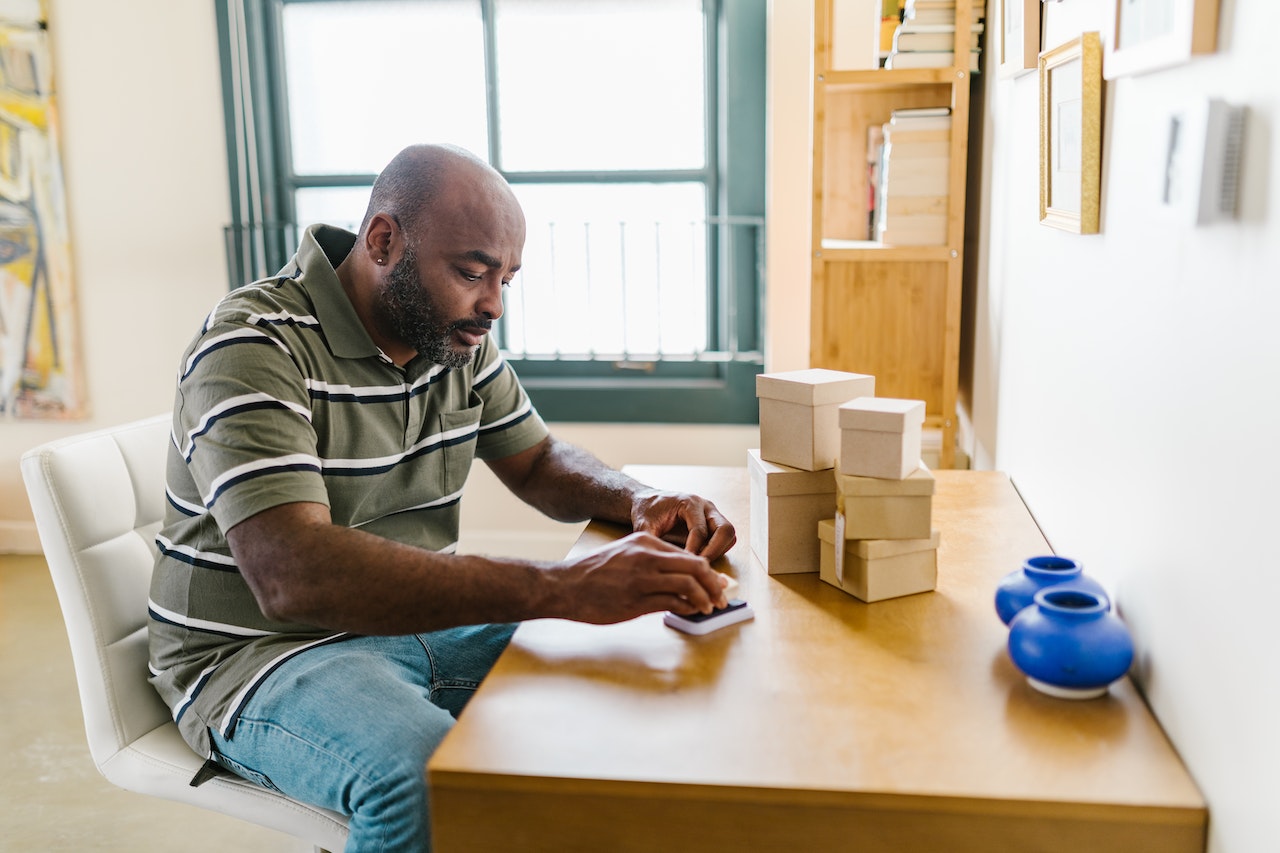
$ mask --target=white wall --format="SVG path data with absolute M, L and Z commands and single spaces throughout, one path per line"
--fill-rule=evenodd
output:
M 1139 646 L 1136 673 L 1158 717 L 1210 803 L 1210 850 L 1219 853 L 1261 853 L 1280 849 L 1280 680 L 1272 606 L 1280 593 L 1280 577 L 1271 564 L 1280 462 L 1275 450 L 1280 421 L 1280 230 L 1276 124 L 1280 98 L 1274 70 L 1280 5 L 1271 0 L 1223 0 L 1220 52 L 1178 67 L 1108 83 L 1105 92 L 1101 235 L 1073 235 L 1038 225 L 1038 98 L 1036 74 L 1005 81 L 986 75 L 989 200 L 976 313 L 972 456 L 979 465 L 1009 471 L 1057 551 L 1083 559 L 1087 569 L 1110 586 Z M 1249 106 L 1242 217 L 1239 223 L 1197 228 L 1160 221 L 1155 203 L 1161 134 L 1168 110 L 1192 97 L 1212 95 Z M 1091 29 L 1104 32 L 1109 0 L 1046 3 L 1046 49 Z

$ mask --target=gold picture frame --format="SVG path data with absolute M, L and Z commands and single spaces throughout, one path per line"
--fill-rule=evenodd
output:
M 1038 64 L 1040 94 L 1040 223 L 1079 234 L 1097 234 L 1100 226 L 1101 133 L 1102 113 L 1102 49 L 1099 32 L 1085 32 L 1079 37 L 1040 54 Z
M 1104 74 L 1106 79 L 1139 74 L 1186 62 L 1194 55 L 1213 53 L 1216 49 L 1220 0 L 1110 0 L 1114 7 L 1108 17 L 1108 30 L 1104 59 Z
M 1040 51 L 1041 0 L 999 0 L 999 19 L 1000 35 L 997 59 L 998 77 L 1011 78 L 1036 70 Z

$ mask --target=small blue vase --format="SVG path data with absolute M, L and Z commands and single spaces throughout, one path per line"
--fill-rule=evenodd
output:
M 1035 595 L 1033 605 L 1021 611 L 1011 622 L 1008 643 L 1009 652 L 1015 666 L 1026 675 L 1030 685 L 1041 692 L 1061 698 L 1086 699 L 1104 695 L 1110 684 L 1127 674 L 1133 659 L 1133 642 L 1127 627 L 1110 609 L 1108 602 L 1090 591 L 1067 585 L 1044 588 Z
M 1008 574 L 998 583 L 995 595 L 995 605 L 997 614 L 1003 623 L 1008 625 L 1019 612 L 1032 604 L 1035 594 L 1042 589 L 1059 584 L 1070 583 L 1101 597 L 1109 607 L 1110 601 L 1104 588 L 1097 581 L 1083 575 L 1082 563 L 1069 558 L 1052 555 L 1030 557 L 1025 560 L 1021 568 Z

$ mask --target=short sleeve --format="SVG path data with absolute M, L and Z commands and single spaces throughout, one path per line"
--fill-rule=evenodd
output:
M 281 504 L 302 501 L 328 504 L 305 382 L 291 352 L 289 340 L 274 329 L 232 319 L 214 323 L 196 340 L 182 366 L 175 411 L 175 443 L 187 466 L 201 503 L 208 508 L 223 532 L 255 514 Z
M 503 358 L 491 338 L 486 337 L 476 357 L 472 394 L 479 397 L 483 404 L 476 454 L 480 459 L 495 459 L 513 455 L 537 444 L 547 437 L 549 431 L 521 384 L 514 370 Z

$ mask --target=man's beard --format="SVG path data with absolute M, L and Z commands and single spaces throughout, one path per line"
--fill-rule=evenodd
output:
M 446 368 L 461 368 L 470 363 L 474 355 L 474 348 L 460 350 L 455 347 L 453 333 L 455 329 L 470 326 L 489 326 L 489 320 L 472 318 L 451 322 L 440 316 L 440 309 L 421 283 L 415 255 L 407 245 L 403 257 L 388 273 L 380 294 L 377 308 L 383 322 L 400 341 L 413 348 L 417 353 Z

